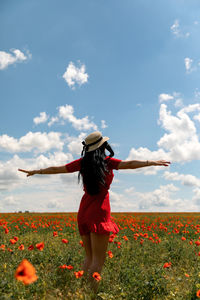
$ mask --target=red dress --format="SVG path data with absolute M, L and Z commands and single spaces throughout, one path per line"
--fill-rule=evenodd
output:
M 114 158 L 106 157 L 107 163 L 107 167 L 109 171 L 106 175 L 105 180 L 105 187 L 102 186 L 99 193 L 96 195 L 89 195 L 84 187 L 84 194 L 81 200 L 80 206 L 79 207 L 78 214 L 77 218 L 80 235 L 84 235 L 88 234 L 92 232 L 100 234 L 108 234 L 112 231 L 115 235 L 119 232 L 119 228 L 114 222 L 110 214 L 110 208 L 109 193 L 108 191 L 112 182 L 114 176 L 113 169 L 118 169 L 119 162 L 122 161 Z M 82 158 L 81 158 L 66 164 L 67 172 L 73 172 L 80 171 L 81 163 Z

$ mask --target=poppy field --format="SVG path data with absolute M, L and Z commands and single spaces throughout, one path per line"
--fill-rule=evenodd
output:
M 157 300 L 170 299 L 200 299 L 200 213 L 113 213 L 112 217 L 120 229 L 117 235 L 110 235 L 105 264 L 101 274 L 93 273 L 94 280 L 100 281 L 98 292 L 95 296 L 89 286 L 82 268 L 82 264 L 84 260 L 84 245 L 79 234 L 76 219 L 77 213 L 0 213 L 0 299 L 82 299 L 117 299 L 144 300 L 153 299 Z

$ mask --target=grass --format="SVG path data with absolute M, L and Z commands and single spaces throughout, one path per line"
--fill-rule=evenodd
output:
M 80 237 L 77 226 L 75 213 L 38 214 L 34 213 L 18 214 L 0 214 L 0 246 L 5 245 L 0 250 L 0 299 L 53 299 L 115 299 L 146 300 L 150 299 L 161 300 L 167 299 L 186 300 L 198 299 L 197 292 L 200 288 L 200 247 L 194 243 L 200 240 L 200 214 L 194 213 L 175 214 L 169 213 L 117 213 L 112 215 L 120 230 L 117 236 L 109 243 L 108 248 L 113 254 L 112 258 L 107 257 L 101 276 L 98 294 L 94 296 L 88 285 L 84 276 L 76 279 L 74 272 L 80 270 L 84 257 L 84 249 L 80 243 Z M 38 278 L 33 284 L 25 285 L 14 277 L 17 267 L 25 257 L 35 267 Z M 44 249 L 40 252 L 35 246 L 39 242 L 44 242 Z M 58 268 L 64 264 L 73 266 L 72 270 Z M 9 242 L 14 237 L 18 237 L 18 241 L 14 245 Z M 24 250 L 18 250 L 20 244 L 24 244 Z M 168 268 L 164 268 L 164 263 L 172 263 Z M 64 244 L 61 239 L 68 239 L 68 243 Z M 30 245 L 34 246 L 34 250 L 27 250 Z M 10 232 L 5 233 L 6 227 Z M 57 232 L 57 236 L 54 236 L 53 232 Z

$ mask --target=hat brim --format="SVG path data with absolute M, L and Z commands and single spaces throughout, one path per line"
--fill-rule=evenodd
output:
M 89 149 L 86 151 L 88 152 L 96 150 L 98 148 L 104 144 L 102 143 L 104 143 L 109 140 L 109 137 L 103 137 L 101 141 L 98 143 L 92 146 L 89 146 Z

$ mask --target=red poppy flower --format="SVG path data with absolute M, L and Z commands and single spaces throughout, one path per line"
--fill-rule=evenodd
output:
M 113 254 L 112 251 L 109 250 L 107 253 L 108 253 L 109 258 L 113 258 Z
M 17 240 L 18 242 L 19 238 L 15 236 L 13 237 L 16 242 Z
M 79 242 L 82 247 L 84 247 L 84 244 L 82 240 L 79 241 L 81 242 Z
M 64 269 L 68 268 L 67 267 L 67 265 L 65 264 L 60 266 L 59 267 L 59 268 Z
M 15 244 L 17 241 L 14 239 L 10 239 L 10 243 L 13 244 Z
M 101 279 L 101 277 L 99 273 L 98 272 L 94 272 L 92 276 L 93 276 L 93 277 L 96 281 L 100 281 Z
M 69 242 L 67 239 L 62 239 L 62 242 L 66 244 Z
M 20 250 L 24 250 L 24 245 L 22 244 L 17 248 Z
M 156 245 L 157 244 L 161 242 L 161 239 L 157 239 L 156 241 Z
M 33 266 L 28 260 L 25 259 L 24 258 L 18 267 L 16 271 L 15 276 L 16 279 L 21 281 L 25 284 L 30 284 L 37 280 L 36 272 L 34 267 Z
M 74 275 L 77 277 L 75 278 L 79 278 L 83 276 L 84 272 L 82 269 L 81 271 L 75 272 L 74 271 Z
M 0 249 L 5 250 L 5 245 L 3 243 L 0 247 Z
M 69 269 L 69 270 L 73 269 L 73 266 L 69 265 L 68 266 L 65 264 L 60 266 L 59 267 L 59 268 L 64 269 Z
M 167 268 L 171 267 L 171 262 L 167 263 L 167 261 L 163 266 L 163 268 Z
M 36 248 L 41 251 L 43 251 L 44 247 L 44 243 L 42 242 L 37 244 L 36 243 Z
M 109 237 L 109 243 L 112 243 L 116 235 L 115 234 L 111 234 Z
M 28 247 L 28 251 L 29 249 L 30 251 L 34 249 L 34 247 L 35 246 L 31 245 Z
M 140 239 L 140 244 L 142 245 L 144 243 L 144 239 Z
M 195 243 L 198 247 L 200 245 L 200 241 L 195 241 Z
M 200 298 L 200 290 L 198 290 L 196 294 L 197 297 Z
M 72 265 L 69 265 L 65 267 L 70 270 L 74 268 L 73 267 Z

